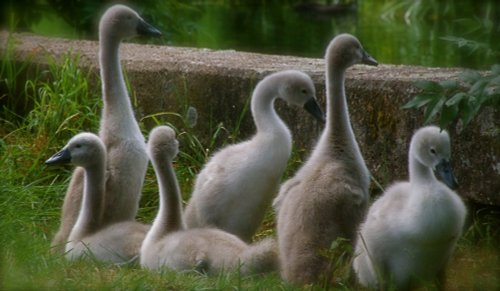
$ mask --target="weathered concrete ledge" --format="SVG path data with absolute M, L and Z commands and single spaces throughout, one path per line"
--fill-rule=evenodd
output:
M 285 69 L 299 69 L 311 75 L 316 84 L 318 96 L 323 106 L 325 97 L 324 84 L 324 60 L 316 59 L 237 52 L 149 45 L 123 44 L 121 51 L 121 58 L 132 86 L 138 98 L 136 113 L 140 117 L 159 112 L 183 112 L 188 105 L 198 109 L 199 123 L 193 130 L 201 136 L 207 133 L 214 124 L 222 122 L 229 132 L 234 128 L 256 82 L 269 73 Z M 455 78 L 463 69 L 427 68 L 423 67 L 384 65 L 373 67 L 358 65 L 348 71 L 346 84 L 351 118 L 357 138 L 369 168 L 376 179 L 384 186 L 396 179 L 405 179 L 407 175 L 407 151 L 411 135 L 422 123 L 422 111 L 400 109 L 401 105 L 411 99 L 418 90 L 412 85 L 415 79 L 441 80 Z M 500 140 L 498 134 L 500 115 L 498 109 L 483 112 L 466 130 L 451 129 L 454 168 L 460 183 L 459 193 L 471 201 L 500 206 Z M 18 61 L 29 60 L 35 64 L 47 64 L 47 53 L 59 58 L 69 51 L 80 54 L 81 67 L 98 72 L 97 52 L 98 42 L 51 38 L 15 33 L 15 54 Z M 305 149 L 306 156 L 322 128 L 309 116 L 301 110 L 288 107 L 277 101 L 278 111 L 293 132 L 295 146 Z M 251 117 L 247 113 L 241 125 L 241 136 L 246 137 L 253 133 L 254 129 Z M 8 33 L 0 32 L 0 50 L 3 56 Z

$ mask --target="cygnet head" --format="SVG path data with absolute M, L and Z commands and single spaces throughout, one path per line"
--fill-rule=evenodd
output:
M 123 5 L 114 5 L 107 9 L 101 18 L 99 26 L 99 31 L 101 35 L 106 35 L 106 37 L 114 37 L 121 40 L 125 38 L 132 37 L 137 35 L 152 36 L 156 37 L 161 36 L 161 32 L 143 20 L 135 11 L 128 7 Z
M 277 85 L 278 87 L 278 97 L 284 100 L 290 105 L 294 105 L 300 107 L 302 107 L 320 121 L 325 121 L 324 115 L 317 102 L 315 86 L 310 76 L 300 71 L 294 70 L 285 70 L 269 76 L 269 77 L 278 79 Z
M 339 69 L 345 69 L 355 64 L 364 64 L 373 66 L 377 66 L 378 62 L 371 56 L 366 52 L 357 38 L 349 34 L 340 34 L 333 39 L 330 43 L 326 51 L 326 55 L 325 59 L 333 66 Z
M 158 126 L 152 130 L 149 136 L 148 147 L 149 154 L 152 160 L 156 161 L 160 164 L 166 163 L 174 159 L 178 152 L 179 148 L 179 144 L 176 138 L 175 131 L 171 128 L 167 126 Z
M 70 164 L 68 163 L 86 168 L 105 163 L 104 159 L 106 150 L 104 145 L 99 137 L 91 133 L 80 133 L 70 139 L 70 140 L 63 149 L 44 162 L 48 165 L 63 164 Z
M 413 136 L 410 146 L 410 155 L 419 162 L 424 165 L 435 170 L 441 177 L 444 183 L 448 185 L 451 189 L 455 189 L 458 185 L 458 184 L 452 172 L 450 164 L 451 151 L 450 140 L 448 133 L 435 126 L 428 126 L 419 129 Z

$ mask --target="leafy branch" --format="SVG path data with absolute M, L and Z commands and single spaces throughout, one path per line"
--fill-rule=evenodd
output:
M 401 107 L 407 109 L 413 109 L 424 108 L 424 123 L 428 124 L 439 114 L 439 126 L 444 129 L 453 123 L 461 121 L 464 128 L 477 116 L 484 107 L 489 107 L 496 108 L 500 107 L 500 64 L 494 64 L 488 74 L 482 74 L 476 71 L 466 71 L 459 75 L 459 81 L 453 80 L 447 80 L 439 82 L 427 80 L 417 80 L 414 85 L 423 91 Z

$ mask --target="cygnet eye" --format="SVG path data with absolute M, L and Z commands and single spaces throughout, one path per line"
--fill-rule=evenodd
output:
M 303 94 L 307 94 L 307 90 L 306 89 L 302 89 L 301 91 Z
M 83 146 L 80 144 L 76 144 L 75 146 L 76 148 L 80 148 Z
M 431 148 L 430 151 L 431 154 L 434 155 L 436 154 L 436 150 L 433 148 Z

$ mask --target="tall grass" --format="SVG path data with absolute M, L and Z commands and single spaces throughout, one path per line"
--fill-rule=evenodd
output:
M 86 79 L 88 76 L 78 68 L 79 56 L 68 53 L 60 64 L 52 58 L 48 57 L 49 67 L 40 71 L 40 78 L 26 81 L 21 96 L 14 92 L 9 93 L 9 99 L 22 98 L 30 101 L 16 101 L 20 102 L 26 102 L 24 109 L 30 111 L 24 116 L 18 115 L 8 104 L 2 108 L 2 117 L 0 121 L 6 131 L 2 138 L 4 145 L 2 150 L 6 152 L 1 161 L 7 164 L 12 176 L 16 176 L 24 182 L 36 180 L 40 176 L 40 165 L 47 156 L 73 135 L 79 131 L 96 131 L 98 124 L 98 110 L 101 98 L 97 95 L 88 90 Z M 24 154 L 14 159 L 7 158 L 18 153 Z M 10 106 L 18 106 L 13 101 Z M 33 108 L 29 109 L 27 104 L 31 104 Z
M 69 52 L 63 59 L 62 64 L 58 64 L 54 59 L 49 58 L 49 68 L 41 73 L 48 75 L 48 82 L 40 82 L 29 80 L 26 83 L 25 89 L 28 96 L 37 96 L 33 98 L 35 109 L 30 112 L 26 119 L 26 129 L 38 136 L 48 135 L 49 141 L 55 140 L 71 136 L 82 130 L 95 131 L 98 125 L 98 110 L 101 106 L 101 98 L 90 93 L 87 82 L 87 73 L 82 72 L 78 66 L 79 60 L 79 55 L 72 56 Z
M 99 88 L 90 88 L 87 81 L 90 76 L 79 68 L 77 55 L 69 53 L 60 60 L 50 59 L 48 67 L 39 68 L 37 75 L 24 82 L 20 76 L 27 70 L 27 64 L 8 63 L 11 59 L 2 59 L 0 80 L 18 83 L 14 86 L 1 88 L 3 96 L 22 96 L 30 101 L 19 100 L 3 103 L 0 113 L 0 230 L 0 290 L 63 289 L 129 289 L 148 290 L 152 289 L 193 290 L 203 289 L 220 290 L 312 290 L 332 289 L 353 290 L 359 289 L 352 277 L 350 266 L 352 248 L 341 241 L 333 243 L 331 249 L 324 252 L 336 269 L 333 281 L 327 281 L 301 288 L 290 286 L 282 282 L 277 273 L 243 278 L 236 272 L 222 274 L 212 277 L 192 272 L 180 273 L 166 270 L 161 272 L 150 272 L 134 266 L 118 266 L 86 261 L 68 262 L 62 257 L 49 255 L 49 243 L 58 223 L 63 198 L 72 168 L 47 169 L 42 162 L 57 150 L 77 131 L 97 131 L 101 101 Z M 459 244 L 455 258 L 450 266 L 449 281 L 455 290 L 479 288 L 484 291 L 500 286 L 498 277 L 500 262 L 496 243 L 500 235 L 500 213 L 487 209 L 478 209 L 471 212 L 471 222 Z M 178 96 L 185 102 L 180 113 L 168 112 L 149 116 L 140 121 L 155 120 L 157 124 L 174 123 L 181 143 L 181 153 L 175 163 L 176 171 L 186 195 L 192 185 L 194 177 L 206 160 L 219 146 L 237 141 L 239 137 L 239 125 L 248 112 L 248 103 L 241 111 L 239 120 L 230 133 L 223 124 L 214 122 L 213 130 L 201 138 L 193 121 L 188 96 L 181 90 Z M 147 173 L 139 219 L 149 223 L 157 210 L 157 183 L 151 168 Z M 270 211 L 257 237 L 274 235 L 274 214 Z M 292 156 L 286 176 L 294 173 L 290 169 L 297 168 L 302 163 L 300 150 L 296 150 Z M 20 103 L 24 109 L 20 112 L 14 110 Z
M 17 112 L 24 112 L 28 108 L 29 98 L 20 93 L 21 96 L 16 96 L 17 94 L 22 92 L 24 83 L 22 81 L 27 73 L 27 69 L 30 63 L 30 58 L 20 63 L 15 60 L 14 55 L 14 41 L 11 34 L 9 34 L 7 39 L 6 44 L 0 65 L 0 104 L 2 108 L 3 114 L 13 115 L 15 116 Z M 36 67 L 34 75 L 38 76 Z

